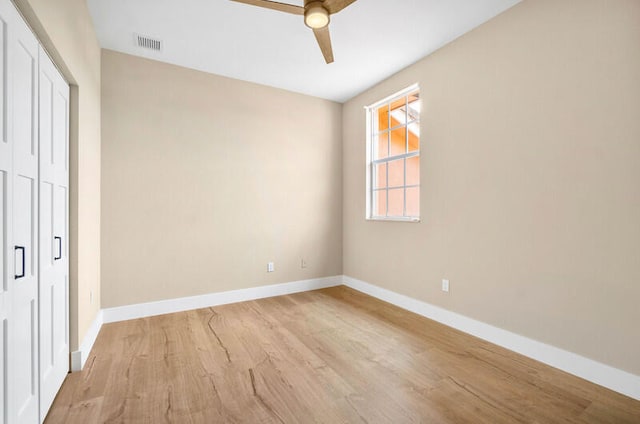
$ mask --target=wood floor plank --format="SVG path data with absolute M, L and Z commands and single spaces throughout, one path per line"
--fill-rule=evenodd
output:
M 546 423 L 640 423 L 639 402 L 494 345 L 342 286 L 328 289 L 104 325 L 82 372 L 69 374 L 49 413 L 45 423 L 203 423 Z

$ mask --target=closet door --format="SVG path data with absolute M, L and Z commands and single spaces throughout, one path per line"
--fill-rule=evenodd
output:
M 11 319 L 11 301 L 9 285 L 13 277 L 13 246 L 11 242 L 11 235 L 12 225 L 10 217 L 12 210 L 10 206 L 12 195 L 12 165 L 13 153 L 12 144 L 9 138 L 9 119 L 7 106 L 9 103 L 7 86 L 8 44 L 7 36 L 10 18 L 12 14 L 11 4 L 3 0 L 0 4 L 0 192 L 0 330 L 0 424 L 8 424 L 9 410 L 7 399 L 9 389 L 7 372 L 8 368 L 9 326 Z
M 13 279 L 10 284 L 12 307 L 9 362 L 11 411 L 9 421 L 13 423 L 36 423 L 39 417 L 38 410 L 38 263 L 38 120 L 38 41 L 14 10 L 15 16 L 9 28 L 9 86 L 11 90 L 13 157 L 13 191 L 12 195 L 13 209 L 13 244 L 11 248 L 14 265 Z
M 40 158 L 39 247 L 40 251 L 39 300 L 40 332 L 40 419 L 43 420 L 69 370 L 68 311 L 68 151 L 68 111 L 69 87 L 44 51 L 40 48 L 39 67 L 39 147 Z

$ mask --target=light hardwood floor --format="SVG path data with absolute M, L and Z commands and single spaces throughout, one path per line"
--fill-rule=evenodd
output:
M 68 375 L 45 423 L 313 423 L 617 423 L 640 423 L 640 403 L 509 351 L 344 287 L 335 288 L 104 325 L 83 371 Z

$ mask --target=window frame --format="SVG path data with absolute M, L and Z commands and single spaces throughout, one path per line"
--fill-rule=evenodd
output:
M 390 151 L 386 158 L 373 159 L 373 149 L 374 137 L 379 133 L 378 129 L 373 127 L 376 121 L 373 115 L 381 107 L 389 105 L 403 97 L 406 97 L 416 91 L 421 92 L 419 84 L 415 83 L 410 86 L 405 88 L 370 105 L 365 107 L 366 115 L 366 206 L 365 219 L 372 221 L 383 221 L 406 222 L 417 223 L 421 221 L 422 210 L 418 216 L 406 216 L 406 192 L 407 188 L 420 187 L 420 184 L 407 185 L 407 177 L 406 160 L 410 158 L 416 157 L 420 158 L 421 148 L 421 131 L 420 134 L 420 144 L 417 151 L 408 152 L 408 148 L 405 148 L 405 153 L 391 156 Z M 384 191 L 387 196 L 387 214 L 388 212 L 388 197 L 389 189 L 400 188 L 404 189 L 404 199 L 403 216 L 382 216 L 374 215 L 374 192 L 379 191 Z M 402 186 L 389 187 L 388 164 L 397 160 L 404 160 L 404 178 Z M 383 190 L 374 188 L 374 175 L 375 165 L 387 163 L 387 181 Z M 418 120 L 409 122 L 408 120 L 401 126 L 386 129 L 390 133 L 395 129 L 404 128 L 409 132 L 409 125 L 413 123 L 421 125 L 422 115 Z M 420 110 L 422 114 L 422 95 L 419 100 L 421 106 Z M 405 132 L 405 142 L 408 142 L 408 136 Z

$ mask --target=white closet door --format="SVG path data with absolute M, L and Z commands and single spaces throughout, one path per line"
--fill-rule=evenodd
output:
M 7 74 L 8 56 L 7 41 L 8 28 L 12 13 L 12 5 L 6 1 L 0 1 L 0 8 L 0 185 L 1 189 L 0 202 L 0 423 L 8 424 L 9 412 L 9 406 L 6 400 L 9 393 L 8 377 L 6 373 L 8 369 L 9 327 L 11 320 L 11 300 L 9 288 L 10 282 L 13 278 L 13 244 L 10 243 L 12 226 L 10 216 L 12 211 L 10 207 L 12 195 L 12 166 L 13 154 L 12 143 L 8 136 L 9 132 L 9 119 Z
M 9 361 L 11 412 L 10 423 L 36 423 L 39 417 L 38 404 L 38 262 L 38 119 L 38 41 L 16 13 L 9 30 L 11 37 L 9 41 L 9 84 L 11 91 L 13 157 L 13 235 L 14 276 L 10 290 L 12 295 L 11 350 Z
M 68 313 L 68 162 L 68 131 L 69 87 L 44 51 L 40 48 L 39 75 L 40 190 L 39 239 L 40 259 L 39 294 L 40 338 L 40 419 L 43 421 L 69 370 Z

